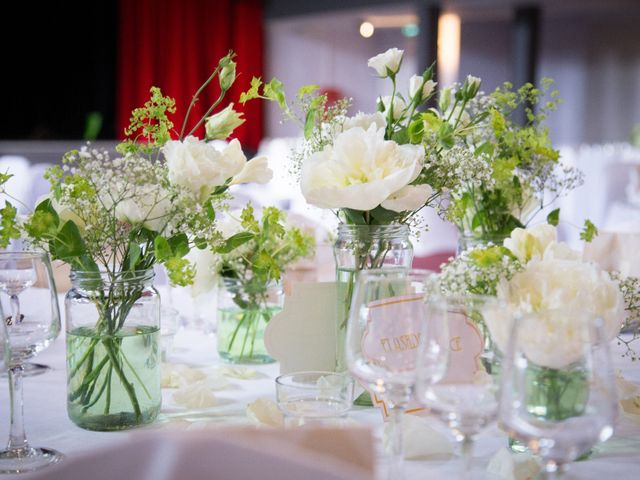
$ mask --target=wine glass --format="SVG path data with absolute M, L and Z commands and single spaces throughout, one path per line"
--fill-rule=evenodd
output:
M 464 476 L 470 476 L 472 469 L 473 448 L 475 435 L 496 419 L 498 407 L 498 384 L 495 376 L 489 374 L 482 362 L 484 344 L 483 335 L 485 315 L 489 314 L 499 303 L 496 298 L 476 295 L 448 296 L 433 294 L 426 299 L 425 315 L 422 325 L 418 364 L 416 370 L 416 398 L 451 429 L 462 450 Z
M 11 352 L 9 367 L 11 418 L 9 439 L 6 449 L 0 452 L 0 473 L 20 473 L 36 470 L 59 461 L 63 456 L 55 450 L 30 446 L 25 435 L 23 419 L 23 395 L 22 391 L 23 367 L 26 360 L 33 357 L 48 346 L 57 336 L 60 330 L 60 319 L 58 301 L 50 263 L 47 255 L 43 253 L 24 252 L 0 252 L 0 290 L 8 296 L 10 308 L 4 308 L 5 312 L 10 310 L 10 315 L 4 316 Z M 28 300 L 21 303 L 21 299 Z
M 47 365 L 39 363 L 29 362 L 25 362 L 23 365 L 23 377 L 27 377 L 36 376 L 45 373 L 51 369 L 51 367 Z M 24 250 L 25 244 L 24 240 L 20 239 L 12 239 L 10 243 L 4 251 L 15 252 L 19 252 Z M 4 370 L 0 375 L 0 376 L 4 377 L 8 377 L 8 371 Z
M 360 271 L 354 291 L 346 333 L 346 357 L 350 373 L 384 401 L 391 420 L 391 458 L 389 478 L 396 480 L 403 478 L 404 463 L 403 459 L 402 416 L 412 397 L 414 384 L 417 349 L 420 339 L 419 333 L 424 308 L 425 282 L 433 272 L 395 267 Z
M 554 317 L 550 312 L 526 314 L 514 320 L 506 353 L 503 359 L 499 420 L 511 436 L 527 444 L 530 450 L 542 458 L 547 479 L 557 478 L 569 463 L 586 453 L 597 443 L 607 440 L 613 433 L 618 411 L 618 403 L 611 356 L 602 320 L 587 312 L 561 311 L 554 312 L 565 318 L 576 319 L 567 330 L 555 328 L 555 335 L 549 335 L 544 327 L 546 319 Z

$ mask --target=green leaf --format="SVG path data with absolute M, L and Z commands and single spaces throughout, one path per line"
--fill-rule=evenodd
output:
M 141 255 L 141 250 L 140 246 L 136 243 L 131 241 L 129 244 L 126 259 L 127 266 L 124 268 L 128 268 L 128 270 L 132 271 L 136 270 L 136 265 Z
M 495 147 L 491 142 L 487 141 L 482 144 L 476 148 L 474 152 L 475 156 L 479 156 L 485 154 L 489 156 L 492 156 L 494 152 L 495 148 Z
M 547 223 L 551 225 L 556 226 L 558 225 L 559 221 L 560 208 L 557 208 L 548 214 L 547 219 Z
M 580 239 L 581 239 L 587 242 L 591 242 L 598 234 L 598 230 L 596 226 L 588 219 L 586 219 L 584 225 L 583 229 L 580 234 Z
M 183 257 L 189 253 L 189 243 L 187 235 L 183 233 L 175 235 L 168 239 L 168 242 L 171 248 L 173 256 L 179 257 Z
M 344 208 L 343 211 L 347 218 L 348 223 L 358 225 L 367 225 L 364 217 L 364 212 L 362 211 L 346 208 Z
M 424 125 L 423 120 L 419 119 L 410 123 L 407 130 L 409 139 L 409 143 L 413 144 L 417 144 L 421 143 L 424 133 Z
M 316 114 L 316 109 L 311 109 L 306 114 L 304 128 L 304 138 L 308 140 L 311 136 L 313 132 L 315 126 Z
M 215 221 L 216 215 L 216 213 L 212 203 L 211 200 L 210 200 L 205 203 L 205 204 L 204 208 L 207 215 L 207 218 L 212 221 Z
M 196 237 L 194 240 L 194 245 L 199 249 L 206 249 L 208 245 L 206 239 L 200 237 Z
M 454 144 L 454 131 L 452 126 L 448 123 L 442 123 L 438 131 L 439 143 L 446 148 L 452 148 Z
M 370 216 L 376 221 L 375 224 L 382 225 L 386 225 L 391 223 L 399 216 L 398 212 L 391 211 L 386 209 L 381 206 L 379 206 L 374 209 L 370 211 Z
M 68 220 L 57 233 L 50 243 L 52 257 L 56 259 L 60 259 L 67 262 L 73 262 L 74 258 L 82 256 L 86 254 L 86 248 L 77 225 L 72 221 Z
M 267 99 L 272 100 L 277 102 L 281 109 L 286 110 L 286 98 L 282 82 L 276 78 L 273 78 L 270 82 L 264 85 L 264 95 Z
M 249 232 L 239 232 L 226 240 L 224 244 L 216 249 L 217 252 L 224 254 L 229 253 L 240 246 L 246 243 L 254 238 L 254 234 Z
M 172 250 L 168 240 L 164 237 L 160 235 L 157 235 L 154 241 L 155 256 L 158 262 L 165 262 L 169 259 L 173 257 Z
M 312 94 L 313 93 L 319 90 L 320 86 L 313 84 L 312 84 L 300 87 L 297 93 L 297 98 L 301 99 L 306 95 Z
M 254 99 L 259 98 L 259 89 L 262 84 L 261 78 L 257 77 L 253 77 L 250 85 L 250 89 L 245 92 L 241 93 L 239 100 L 240 103 L 244 105 L 248 101 Z

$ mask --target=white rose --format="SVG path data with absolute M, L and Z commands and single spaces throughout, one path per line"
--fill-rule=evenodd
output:
M 415 99 L 417 94 L 421 94 L 418 99 L 419 102 L 429 97 L 429 96 L 433 91 L 437 83 L 432 80 L 428 80 L 425 82 L 422 76 L 417 75 L 413 75 L 409 81 L 409 95 L 411 99 Z
M 373 114 L 366 114 L 362 112 L 358 112 L 355 116 L 346 118 L 343 124 L 342 130 L 345 131 L 349 129 L 359 127 L 367 131 L 371 125 L 375 125 L 377 130 L 386 128 L 386 117 L 380 112 L 376 112 Z
M 163 231 L 169 219 L 168 217 L 172 206 L 167 192 L 161 189 L 154 188 L 154 192 L 149 189 L 145 189 L 134 197 L 124 199 L 117 204 L 115 210 L 116 218 L 120 221 L 129 223 L 133 225 L 142 225 L 151 230 L 160 233 Z
M 189 135 L 183 142 L 177 141 L 170 141 L 162 149 L 166 159 L 169 173 L 169 180 L 173 183 L 187 189 L 202 199 L 206 198 L 218 186 L 223 185 L 226 181 L 241 172 L 246 163 L 246 158 L 237 139 L 232 140 L 222 151 L 217 150 L 214 146 Z
M 333 146 L 327 146 L 321 151 L 314 154 L 303 163 L 301 174 L 301 188 L 304 196 L 308 202 L 322 208 L 349 208 L 366 211 L 377 207 L 391 195 L 411 183 L 419 174 L 423 165 L 424 149 L 419 145 L 399 145 L 395 142 L 384 139 L 384 131 L 371 125 L 367 131 L 361 128 L 352 128 L 338 135 Z
M 433 191 L 429 185 L 425 184 L 418 185 L 408 185 L 389 196 L 381 205 L 385 209 L 397 212 L 409 211 L 413 211 L 425 205 L 426 201 L 431 195 Z
M 392 119 L 400 119 L 403 113 L 406 108 L 406 104 L 399 96 L 395 96 L 393 100 Z M 382 96 L 379 100 L 382 104 L 384 108 L 385 113 L 389 111 L 391 99 L 391 96 Z
M 268 160 L 266 156 L 259 156 L 247 161 L 241 172 L 234 176 L 230 184 L 232 185 L 246 183 L 253 183 L 264 184 L 269 182 L 273 177 L 273 172 L 268 165 Z
M 403 58 L 404 51 L 396 48 L 390 48 L 385 52 L 377 55 L 368 60 L 368 66 L 375 69 L 378 75 L 381 77 L 393 76 L 398 72 Z
M 548 224 L 539 224 L 526 229 L 518 228 L 513 230 L 510 237 L 504 240 L 504 246 L 510 250 L 521 262 L 525 263 L 536 257 L 541 258 L 545 250 L 550 243 L 556 241 L 557 237 L 556 228 Z
M 536 364 L 550 368 L 561 369 L 580 359 L 583 353 L 585 325 L 589 320 L 598 317 L 603 319 L 606 340 L 611 340 L 619 333 L 624 306 L 621 294 L 616 284 L 606 273 L 599 270 L 593 264 L 581 261 L 552 259 L 530 261 L 525 271 L 518 273 L 509 281 L 503 281 L 498 285 L 497 297 L 508 305 L 507 309 L 494 310 L 485 316 L 492 338 L 503 353 L 508 345 L 511 327 L 511 319 L 518 315 L 524 315 L 521 321 L 526 322 L 525 335 L 522 339 L 523 349 L 528 358 Z

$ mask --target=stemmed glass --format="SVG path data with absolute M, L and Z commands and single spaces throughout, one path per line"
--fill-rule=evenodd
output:
M 489 374 L 482 362 L 484 318 L 499 304 L 495 298 L 475 295 L 447 296 L 431 294 L 426 301 L 426 311 L 421 331 L 422 338 L 416 376 L 416 398 L 451 429 L 462 450 L 464 475 L 469 476 L 472 470 L 473 447 L 475 435 L 496 419 L 498 408 L 498 388 L 496 377 Z
M 4 316 L 11 352 L 9 364 L 10 397 L 11 401 L 11 419 L 9 439 L 6 450 L 0 452 L 0 473 L 19 473 L 36 470 L 59 461 L 63 456 L 55 450 L 30 446 L 25 435 L 23 419 L 23 395 L 22 391 L 23 367 L 26 360 L 33 357 L 48 346 L 57 336 L 60 330 L 60 316 L 57 295 L 50 263 L 47 254 L 33 252 L 0 252 L 0 290 L 9 297 L 9 315 Z M 21 299 L 29 300 L 21 303 Z
M 414 384 L 417 349 L 420 339 L 419 332 L 424 309 L 425 283 L 432 273 L 427 271 L 390 267 L 381 269 L 373 269 L 360 272 L 354 291 L 346 335 L 346 357 L 350 373 L 384 401 L 391 423 L 391 459 L 388 478 L 398 480 L 404 476 L 402 416 L 412 397 Z
M 618 411 L 617 396 L 611 356 L 602 321 L 586 312 L 564 311 L 557 314 L 577 319 L 566 332 L 555 332 L 555 341 L 542 327 L 544 322 L 539 313 L 526 314 L 513 322 L 509 344 L 502 363 L 502 378 L 499 419 L 506 430 L 515 438 L 526 443 L 531 451 L 542 458 L 547 479 L 557 478 L 567 464 L 586 453 L 597 443 L 607 440 L 613 433 Z

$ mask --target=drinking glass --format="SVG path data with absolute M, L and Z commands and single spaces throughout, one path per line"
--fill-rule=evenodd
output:
M 618 411 L 617 397 L 611 356 L 602 321 L 587 312 L 565 311 L 560 310 L 556 312 L 531 313 L 514 320 L 508 347 L 503 360 L 499 420 L 510 435 L 527 444 L 530 450 L 542 458 L 547 479 L 558 478 L 566 465 L 587 452 L 597 443 L 607 440 L 613 433 Z M 549 335 L 544 327 L 547 319 L 555 316 L 575 319 L 567 329 L 555 327 L 554 335 Z
M 399 266 L 361 271 L 355 286 L 346 333 L 346 357 L 350 373 L 384 401 L 391 423 L 391 460 L 389 472 L 389 479 L 399 480 L 404 476 L 402 416 L 413 394 L 417 349 L 420 339 L 420 327 L 424 309 L 425 282 L 433 273 L 422 270 L 410 270 Z
M 49 345 L 58 336 L 60 329 L 60 319 L 58 301 L 50 263 L 47 254 L 32 252 L 0 252 L 0 290 L 9 297 L 10 308 L 3 308 L 8 313 L 4 316 L 11 352 L 9 370 L 11 417 L 9 440 L 6 449 L 0 452 L 0 473 L 20 473 L 36 470 L 59 461 L 63 456 L 55 450 L 30 446 L 25 435 L 23 419 L 23 395 L 22 391 L 23 367 L 26 360 L 35 356 Z
M 416 370 L 416 398 L 450 428 L 461 447 L 463 462 L 463 476 L 471 476 L 474 438 L 481 430 L 496 419 L 498 407 L 498 381 L 487 372 L 482 362 L 484 343 L 483 334 L 486 315 L 490 314 L 499 303 L 495 298 L 476 295 L 446 296 L 430 294 L 426 302 L 424 320 L 422 324 L 418 366 Z M 476 479 L 479 473 L 474 473 Z
M 285 418 L 285 426 L 324 425 L 341 425 L 346 417 L 353 403 L 354 381 L 348 374 L 319 371 L 306 371 L 280 375 L 276 380 L 276 391 L 277 403 Z

